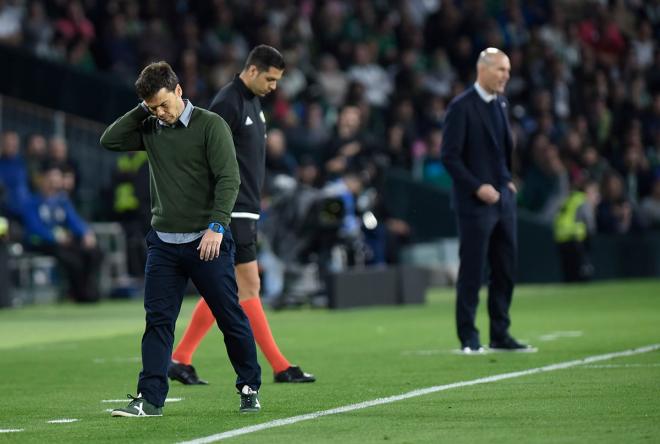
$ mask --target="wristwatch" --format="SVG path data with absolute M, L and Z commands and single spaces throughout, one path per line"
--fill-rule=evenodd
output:
M 208 227 L 208 229 L 217 233 L 224 234 L 225 230 L 225 228 L 219 223 L 215 222 L 211 222 Z

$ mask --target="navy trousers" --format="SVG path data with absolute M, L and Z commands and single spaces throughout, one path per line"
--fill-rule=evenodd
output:
M 458 214 L 458 227 L 460 244 L 459 251 L 460 264 L 457 286 L 456 319 L 458 336 L 462 346 L 480 346 L 479 332 L 475 325 L 476 312 L 479 301 L 479 293 L 487 263 L 490 270 L 488 281 L 488 310 L 490 321 L 490 341 L 500 342 L 507 337 L 510 324 L 509 310 L 512 298 L 517 253 L 515 195 L 505 186 L 500 189 L 501 195 L 500 201 L 483 213 L 478 214 Z
M 220 257 L 207 262 L 200 259 L 197 247 L 201 239 L 185 244 L 169 244 L 162 241 L 152 229 L 146 237 L 147 248 L 147 260 L 145 272 L 145 296 L 146 326 L 142 341 L 142 369 L 140 373 L 137 390 L 148 401 L 158 407 L 163 406 L 168 392 L 167 372 L 173 347 L 175 326 L 188 280 L 191 279 L 209 306 L 223 335 L 228 356 L 237 375 L 236 387 L 240 390 L 245 384 L 258 391 L 261 383 L 261 370 L 257 360 L 256 348 L 249 322 L 238 301 L 238 293 L 234 270 L 235 245 L 230 230 L 226 231 L 221 246 Z

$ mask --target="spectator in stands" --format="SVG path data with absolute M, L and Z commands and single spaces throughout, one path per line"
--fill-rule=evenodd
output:
M 600 183 L 605 173 L 611 169 L 608 161 L 603 157 L 600 154 L 592 144 L 583 149 L 581 157 L 581 164 L 583 168 L 583 174 L 588 177 L 593 178 L 596 182 Z
M 559 249 L 559 253 L 564 281 L 573 282 L 590 280 L 593 275 L 593 266 L 589 256 L 589 240 L 596 232 L 596 209 L 600 199 L 599 187 L 598 182 L 587 178 L 580 189 L 573 191 L 563 203 L 554 219 L 554 237 Z
M 452 81 L 455 81 L 456 75 L 450 62 L 445 48 L 436 48 L 430 56 L 429 62 L 430 66 L 423 79 L 423 84 L 427 91 L 435 95 L 447 97 L 450 94 Z
M 36 191 L 39 187 L 37 179 L 41 172 L 41 170 L 48 157 L 46 138 L 40 134 L 37 133 L 29 135 L 25 152 L 25 162 L 27 169 L 29 183 L 32 190 Z
M 29 199 L 29 186 L 26 166 L 23 158 L 20 153 L 20 140 L 18 134 L 14 131 L 6 131 L 1 135 L 0 144 L 0 183 L 4 186 L 6 194 L 5 204 L 5 208 L 9 217 L 20 219 L 24 208 Z
M 407 140 L 414 140 L 420 134 L 419 127 L 419 119 L 413 102 L 411 98 L 406 98 L 393 102 L 390 113 L 390 126 L 398 125 L 404 130 L 404 138 Z M 379 129 L 377 132 L 381 132 Z
M 297 163 L 295 159 L 288 151 L 286 137 L 282 130 L 275 128 L 269 130 L 267 134 L 266 145 L 265 173 L 264 186 L 265 194 L 272 194 L 273 191 L 281 187 L 293 187 L 294 178 L 296 173 Z
M 562 161 L 566 168 L 571 183 L 578 183 L 582 181 L 583 177 L 582 159 L 583 149 L 583 143 L 582 138 L 578 131 L 574 129 L 569 129 L 565 134 L 561 144 L 560 155 Z
M 660 229 L 660 173 L 657 173 L 651 189 L 651 193 L 642 200 L 640 207 L 641 214 L 644 220 L 644 223 L 651 228 L 656 230 Z
M 436 128 L 429 131 L 425 138 L 425 152 L 421 159 L 421 167 L 422 181 L 426 183 L 432 184 L 442 189 L 449 190 L 452 184 L 451 178 L 444 165 L 441 160 L 441 153 L 443 134 L 441 128 Z
M 319 157 L 321 149 L 325 146 L 330 136 L 330 132 L 325 120 L 324 110 L 320 103 L 313 101 L 306 104 L 304 111 L 303 123 L 293 126 L 287 127 L 285 130 L 291 153 L 299 159 L 305 156 Z
M 108 70 L 122 77 L 127 78 L 133 75 L 137 68 L 138 62 L 138 58 L 136 44 L 136 40 L 139 36 L 141 24 L 137 22 L 132 22 L 130 17 L 131 11 L 139 7 L 138 2 L 130 2 L 128 6 L 128 10 L 126 14 L 116 13 L 111 17 L 109 29 L 103 37 L 103 43 L 107 56 Z
M 48 154 L 48 161 L 56 165 L 61 171 L 63 175 L 63 191 L 65 192 L 75 199 L 75 195 L 79 181 L 79 170 L 77 162 L 69 156 L 67 140 L 60 136 L 53 136 L 49 139 Z
M 28 250 L 34 251 L 54 256 L 65 271 L 69 287 L 69 294 L 75 302 L 95 302 L 99 300 L 98 273 L 101 262 L 101 253 L 97 245 L 95 234 L 77 213 L 72 203 L 63 191 L 63 173 L 55 164 L 47 164 L 43 170 L 39 180 L 40 186 L 39 192 L 32 196 L 23 213 L 25 226 L 25 243 Z
M 397 123 L 388 127 L 386 137 L 385 152 L 381 154 L 384 156 L 383 162 L 388 166 L 402 168 L 409 171 L 413 170 L 412 148 L 413 142 L 410 137 L 406 137 L 406 133 L 402 124 Z
M 339 68 L 338 62 L 334 56 L 326 53 L 320 57 L 317 73 L 317 80 L 320 86 L 323 99 L 328 103 L 338 109 L 344 102 L 348 87 L 348 80 L 343 72 Z
M 318 188 L 320 185 L 321 177 L 318 165 L 314 158 L 310 156 L 303 156 L 300 161 L 296 171 L 296 177 L 300 186 L 306 186 L 312 188 Z
M 652 65 L 653 60 L 655 45 L 653 33 L 654 33 L 653 27 L 650 21 L 646 19 L 642 19 L 635 32 L 635 35 L 631 42 L 631 50 L 634 56 L 634 60 L 639 68 L 645 69 Z
M 174 41 L 171 30 L 163 17 L 155 16 L 146 22 L 145 27 L 138 42 L 137 48 L 140 64 L 153 60 L 176 60 L 176 54 L 175 50 L 177 46 Z
M 204 103 L 208 101 L 208 90 L 207 85 L 199 69 L 198 53 L 193 48 L 188 48 L 182 52 L 180 59 L 180 65 L 181 79 L 191 100 Z
M 377 64 L 375 54 L 376 47 L 373 42 L 360 42 L 355 45 L 354 54 L 354 64 L 348 69 L 348 78 L 362 84 L 366 89 L 366 98 L 369 104 L 375 107 L 385 107 L 388 101 L 389 96 L 393 90 L 393 84 L 383 67 Z
M 22 2 L 9 0 L 0 0 L 0 43 L 7 45 L 16 46 L 20 45 L 23 37 L 21 28 L 21 24 L 24 13 L 24 7 Z
M 87 17 L 82 3 L 78 0 L 74 0 L 67 3 L 66 11 L 64 16 L 58 19 L 55 23 L 55 28 L 64 38 L 68 45 L 74 44 L 77 41 L 83 41 L 89 43 L 94 39 L 96 34 L 94 25 Z
M 23 31 L 24 39 L 23 43 L 27 48 L 38 56 L 49 58 L 51 54 L 51 49 L 50 44 L 54 34 L 54 27 L 52 22 L 46 14 L 46 10 L 42 1 L 36 0 L 29 3 L 27 14 L 23 23 Z
M 625 49 L 626 45 L 624 38 L 619 27 L 609 15 L 606 4 L 599 2 L 591 2 L 591 5 L 595 7 L 595 11 L 587 18 L 582 21 L 579 26 L 579 35 L 581 39 L 590 49 L 594 50 L 600 62 L 606 65 L 610 66 L 614 65 Z
M 626 195 L 624 182 L 619 174 L 612 170 L 605 174 L 601 183 L 601 192 L 602 200 L 598 206 L 597 211 L 597 224 L 598 232 L 612 234 L 624 234 L 638 230 L 641 226 L 638 213 Z
M 660 169 L 660 128 L 654 132 L 651 142 L 647 148 L 647 153 L 651 167 L 655 175 Z
M 650 190 L 653 177 L 648 160 L 641 146 L 630 145 L 626 149 L 623 155 L 623 161 L 622 170 L 623 178 L 626 184 L 627 197 L 633 204 L 638 204 L 643 196 L 647 196 Z
M 656 165 L 660 165 L 660 90 L 654 94 L 650 109 L 647 110 L 642 117 L 643 142 L 649 152 L 648 155 L 653 157 Z
M 325 148 L 323 155 L 323 169 L 327 179 L 334 179 L 339 177 L 348 170 L 356 170 L 363 166 L 368 160 L 370 153 L 370 148 L 366 140 L 362 137 L 361 130 L 362 121 L 360 108 L 349 105 L 341 109 L 338 119 L 335 132 Z
M 552 221 L 558 208 L 567 196 L 569 191 L 569 180 L 567 171 L 559 156 L 556 146 L 549 144 L 545 136 L 539 135 L 533 144 L 532 152 L 533 162 L 525 174 L 523 185 L 519 199 L 522 207 L 526 208 L 536 213 L 540 219 L 548 223 Z

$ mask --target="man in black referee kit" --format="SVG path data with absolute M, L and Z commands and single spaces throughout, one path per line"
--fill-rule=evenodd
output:
M 254 340 L 247 317 L 239 305 L 233 264 L 235 247 L 229 227 L 231 211 L 234 205 L 240 182 L 234 146 L 228 124 L 216 114 L 194 106 L 187 100 L 183 100 L 178 78 L 167 62 L 156 62 L 145 67 L 135 83 L 137 94 L 144 101 L 111 124 L 101 136 L 101 143 L 105 148 L 116 151 L 146 150 L 149 158 L 152 219 L 152 229 L 146 237 L 147 251 L 144 304 L 146 312 L 146 326 L 142 341 L 142 370 L 139 376 L 136 398 L 130 395 L 128 407 L 112 410 L 112 416 L 161 416 L 168 389 L 167 372 L 174 339 L 174 328 L 189 277 L 203 295 L 220 326 L 231 363 L 237 375 L 236 387 L 241 396 L 240 412 L 254 412 L 260 409 L 257 395 L 261 381 Z
M 265 173 L 265 150 L 266 122 L 259 99 L 274 90 L 285 69 L 284 57 L 274 48 L 264 44 L 254 48 L 249 54 L 242 71 L 227 85 L 220 90 L 213 100 L 209 109 L 218 114 L 227 122 L 232 132 L 240 173 L 241 183 L 230 226 L 236 243 L 235 266 L 240 303 L 248 317 L 257 343 L 273 369 L 274 381 L 278 383 L 296 383 L 315 382 L 315 377 L 289 362 L 280 351 L 273 337 L 259 297 L 260 281 L 256 256 L 257 229 L 260 207 L 260 195 Z M 173 355 L 169 373 L 170 378 L 186 384 L 206 384 L 198 376 L 192 364 L 192 355 L 215 321 L 214 316 L 204 299 L 200 299 L 194 310 L 191 321 Z

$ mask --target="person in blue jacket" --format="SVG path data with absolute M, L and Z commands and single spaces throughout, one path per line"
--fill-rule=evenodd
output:
M 63 173 L 56 165 L 46 165 L 41 172 L 39 191 L 29 198 L 23 210 L 23 219 L 25 227 L 25 243 L 28 250 L 54 256 L 64 271 L 69 285 L 69 295 L 77 302 L 95 302 L 99 300 L 98 280 L 97 276 L 101 261 L 101 253 L 98 247 L 95 234 L 78 214 L 67 194 L 62 191 Z
M 18 135 L 15 131 L 5 131 L 0 138 L 0 185 L 4 188 L 6 196 L 3 204 L 4 210 L 10 218 L 19 220 L 23 209 L 29 197 L 29 189 L 27 171 L 24 160 L 20 153 L 20 139 Z

